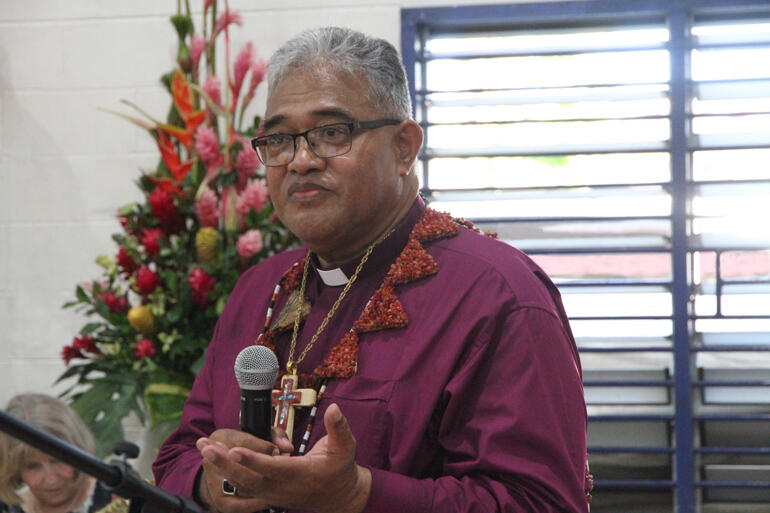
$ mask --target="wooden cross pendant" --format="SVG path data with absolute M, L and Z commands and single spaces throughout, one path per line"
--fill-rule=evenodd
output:
M 316 399 L 316 391 L 312 389 L 297 389 L 298 376 L 293 374 L 286 374 L 281 380 L 281 389 L 272 391 L 272 404 L 275 410 L 275 419 L 273 425 L 284 430 L 291 441 L 292 439 L 295 408 L 302 407 L 307 407 L 315 405 Z

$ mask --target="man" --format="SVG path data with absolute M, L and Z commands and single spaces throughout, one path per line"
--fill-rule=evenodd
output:
M 269 88 L 263 136 L 253 141 L 266 170 L 271 199 L 282 222 L 299 237 L 305 247 L 273 257 L 243 274 L 221 317 L 177 431 L 165 442 L 153 467 L 158 484 L 167 490 L 192 497 L 216 513 L 250 513 L 270 506 L 298 511 L 369 513 L 481 511 L 586 512 L 584 490 L 586 416 L 578 354 L 558 294 L 541 269 L 519 251 L 424 207 L 413 165 L 422 142 L 422 130 L 413 120 L 404 70 L 391 44 L 347 29 L 327 28 L 303 33 L 280 48 L 269 62 Z M 292 440 L 275 429 L 272 444 L 238 431 L 239 391 L 232 369 L 236 354 L 255 341 L 275 350 L 283 371 L 298 373 L 301 386 L 320 389 L 315 408 L 299 408 Z

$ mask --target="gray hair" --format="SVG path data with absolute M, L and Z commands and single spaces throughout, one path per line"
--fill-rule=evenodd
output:
M 411 118 L 411 102 L 404 68 L 397 50 L 386 40 L 372 37 L 351 29 L 335 27 L 324 27 L 303 32 L 281 46 L 270 59 L 268 65 L 268 100 L 272 95 L 278 84 L 286 75 L 299 68 L 312 73 L 339 72 L 362 76 L 369 85 L 368 98 L 383 115 L 402 120 Z
M 73 409 L 61 400 L 44 394 L 21 394 L 12 398 L 5 409 L 7 413 L 89 453 L 93 453 L 95 444 L 93 435 Z M 31 447 L 17 439 L 0 432 L 0 500 L 16 505 L 21 503 L 21 499 L 17 492 L 22 485 L 21 471 L 30 452 Z M 87 474 L 79 473 L 72 486 L 83 486 L 88 478 Z

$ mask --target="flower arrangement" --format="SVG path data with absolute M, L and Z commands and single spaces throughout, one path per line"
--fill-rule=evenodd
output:
M 123 231 L 112 236 L 118 247 L 116 253 L 96 258 L 103 270 L 100 278 L 77 286 L 74 300 L 65 304 L 90 318 L 61 354 L 67 368 L 58 380 L 75 379 L 65 394 L 96 435 L 99 455 L 108 453 L 115 441 L 123 438 L 122 419 L 134 411 L 142 422 L 173 429 L 181 416 L 182 407 L 205 354 L 216 321 L 239 275 L 248 267 L 295 244 L 295 238 L 276 220 L 258 159 L 248 140 L 258 134 L 260 117 L 244 127 L 245 112 L 265 74 L 265 65 L 249 41 L 238 53 L 230 69 L 229 26 L 242 24 L 241 16 L 224 5 L 224 12 L 217 15 L 217 0 L 204 0 L 202 34 L 196 31 L 187 1 L 171 19 L 179 39 L 176 69 L 161 78 L 173 101 L 165 121 L 158 121 L 133 104 L 124 101 L 139 114 L 130 115 L 111 111 L 144 128 L 156 143 L 161 157 L 156 169 L 142 172 L 138 182 L 145 201 L 124 206 L 117 212 Z M 215 43 L 224 38 L 225 48 L 224 81 L 217 76 Z

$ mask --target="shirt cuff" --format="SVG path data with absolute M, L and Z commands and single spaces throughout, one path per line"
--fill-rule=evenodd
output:
M 362 513 L 391 513 L 395 511 L 402 513 L 425 513 L 430 511 L 432 505 L 430 480 L 421 480 L 375 468 L 370 468 L 372 477 L 370 494 L 367 504 Z

